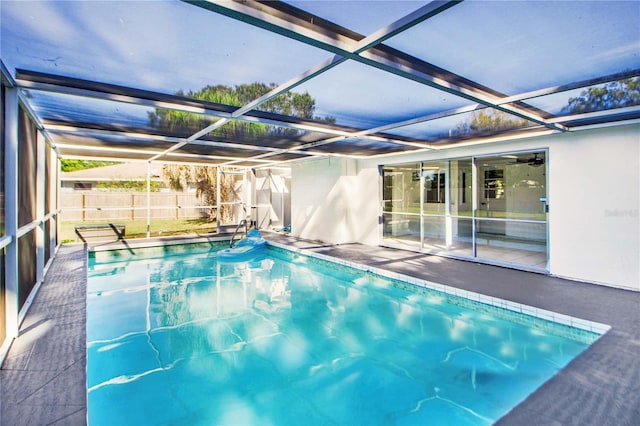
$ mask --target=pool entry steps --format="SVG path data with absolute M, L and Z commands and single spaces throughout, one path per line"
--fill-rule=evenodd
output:
M 258 229 L 252 229 L 247 232 L 247 235 L 229 248 L 221 250 L 217 254 L 218 261 L 223 262 L 237 262 L 246 261 L 255 256 L 263 252 L 266 246 L 266 240 L 262 238 L 262 235 Z

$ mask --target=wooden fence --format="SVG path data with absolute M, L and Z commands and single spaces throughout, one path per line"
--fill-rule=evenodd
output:
M 147 193 L 141 193 L 84 191 L 76 191 L 72 192 L 60 192 L 61 219 L 65 221 L 123 220 L 141 220 L 147 218 Z M 208 217 L 211 211 L 210 207 L 200 207 L 203 203 L 193 194 L 177 192 L 150 193 L 150 213 L 151 219 L 192 219 Z

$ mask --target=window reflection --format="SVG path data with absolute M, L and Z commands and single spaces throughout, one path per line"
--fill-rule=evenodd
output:
M 395 166 L 385 166 L 383 170 L 383 195 L 384 211 L 391 212 L 419 213 L 420 193 L 420 168 L 419 163 L 410 163 L 410 164 Z
M 472 190 L 473 187 L 472 182 L 473 178 L 472 165 L 472 160 L 469 158 L 450 161 L 450 173 L 451 203 L 450 207 L 452 216 L 461 216 L 470 217 L 472 210 L 472 203 L 473 199 Z
M 428 204 L 432 203 L 441 204 L 445 203 L 445 186 L 446 182 L 445 178 L 445 174 L 441 169 L 425 166 L 423 169 L 423 175 L 425 180 L 424 185 L 424 201 Z
M 479 180 L 478 185 L 478 216 L 500 219 L 510 218 L 515 219 L 545 220 L 545 204 L 542 200 L 546 199 L 546 156 L 544 152 L 521 154 L 508 154 L 499 156 L 477 158 L 477 163 Z M 486 224 L 486 228 L 497 228 L 504 227 L 502 223 L 492 226 Z M 499 232 L 495 229 L 491 233 Z

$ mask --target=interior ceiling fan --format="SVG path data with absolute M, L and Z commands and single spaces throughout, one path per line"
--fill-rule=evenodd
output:
M 511 164 L 527 164 L 531 166 L 540 166 L 545 164 L 545 159 L 540 157 L 539 158 L 540 153 L 533 153 L 533 157 L 527 158 L 518 157 L 514 158 L 516 160 Z
M 544 164 L 546 159 L 538 157 L 539 154 L 538 153 L 534 153 L 534 156 L 525 161 L 530 165 L 533 166 L 540 166 Z

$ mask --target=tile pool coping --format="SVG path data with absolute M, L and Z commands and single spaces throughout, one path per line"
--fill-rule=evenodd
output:
M 408 283 L 415 286 L 458 297 L 483 304 L 525 315 L 590 332 L 603 335 L 612 328 L 608 325 L 575 317 L 515 302 L 470 291 L 417 278 L 412 276 L 391 271 L 317 253 L 305 251 L 275 242 L 268 242 L 270 246 L 277 247 L 288 251 L 338 264 L 365 272 L 369 272 L 389 279 Z

